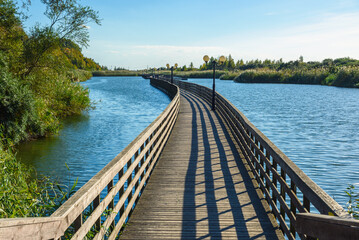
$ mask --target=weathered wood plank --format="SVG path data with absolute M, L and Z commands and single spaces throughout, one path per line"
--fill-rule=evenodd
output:
M 176 124 L 146 187 L 120 239 L 163 239 L 180 238 L 184 239 L 203 238 L 214 238 L 219 237 L 231 239 L 243 238 L 274 239 L 284 238 L 274 220 L 270 216 L 268 210 L 263 207 L 261 198 L 257 195 L 257 191 L 252 184 L 252 180 L 247 173 L 241 174 L 246 170 L 240 157 L 240 153 L 231 140 L 223 124 L 215 112 L 211 111 L 209 106 L 206 102 L 187 92 L 182 92 L 180 112 Z

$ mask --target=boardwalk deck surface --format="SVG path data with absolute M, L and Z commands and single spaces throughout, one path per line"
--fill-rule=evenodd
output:
M 181 89 L 181 104 L 179 116 L 169 140 L 133 213 L 120 239 L 279 239 L 284 239 L 272 215 L 268 215 L 269 209 L 259 191 L 253 184 L 238 149 L 227 132 L 224 124 L 217 114 L 210 110 L 210 106 L 199 98 Z

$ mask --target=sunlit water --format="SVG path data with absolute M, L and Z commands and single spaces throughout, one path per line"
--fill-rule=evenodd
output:
M 312 85 L 274 84 L 242 84 L 231 81 L 224 81 L 216 80 L 216 90 L 230 101 L 261 131 L 293 161 L 312 179 L 340 204 L 345 205 L 348 200 L 345 193 L 348 184 L 356 184 L 357 191 L 359 187 L 359 89 L 354 89 Z M 194 82 L 212 88 L 212 79 L 189 79 L 190 82 Z
M 67 184 L 72 183 L 75 178 L 79 178 L 78 188 L 85 183 L 99 171 L 119 153 L 161 113 L 169 103 L 170 99 L 162 92 L 150 85 L 148 80 L 145 80 L 140 77 L 95 77 L 82 84 L 90 89 L 90 97 L 92 101 L 96 102 L 96 108 L 81 116 L 73 117 L 66 121 L 63 128 L 58 136 L 38 140 L 27 143 L 20 146 L 18 156 L 23 161 L 34 166 L 41 173 L 56 179 L 63 183 Z M 67 169 L 65 163 L 67 164 L 70 170 Z

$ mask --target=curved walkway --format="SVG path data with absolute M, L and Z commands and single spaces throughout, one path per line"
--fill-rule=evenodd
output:
M 259 191 L 253 184 L 252 179 L 247 170 L 237 146 L 233 143 L 224 123 L 210 108 L 206 102 L 194 95 L 181 89 L 181 102 L 179 115 L 172 133 L 144 191 L 120 239 L 279 239 L 284 239 L 264 200 Z

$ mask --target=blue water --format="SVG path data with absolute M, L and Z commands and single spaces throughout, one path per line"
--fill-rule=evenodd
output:
M 344 206 L 348 200 L 344 192 L 349 184 L 356 184 L 359 190 L 359 89 L 353 89 L 311 85 L 257 84 L 241 84 L 230 81 L 216 81 L 216 89 L 246 115 L 251 122 L 273 142 L 311 178 L 331 196 Z M 100 170 L 124 148 L 163 111 L 170 101 L 164 93 L 150 86 L 149 82 L 139 77 L 95 77 L 82 84 L 90 89 L 90 97 L 95 103 L 96 108 L 81 116 L 73 117 L 67 120 L 59 135 L 23 144 L 20 148 L 19 157 L 25 162 L 34 166 L 39 172 L 68 184 L 78 177 L 80 187 Z M 212 88 L 212 79 L 189 79 L 189 80 Z M 65 164 L 69 165 L 69 171 Z
M 150 85 L 148 80 L 145 80 L 140 77 L 94 77 L 82 84 L 90 89 L 90 99 L 95 103 L 96 108 L 81 116 L 73 117 L 66 121 L 63 128 L 58 136 L 37 140 L 20 145 L 18 156 L 23 161 L 35 167 L 39 173 L 46 175 L 68 185 L 72 183 L 75 178 L 79 178 L 78 188 L 80 187 L 90 179 L 118 154 L 162 112 L 166 108 L 170 101 L 167 95 Z M 66 163 L 70 170 L 67 170 Z
M 345 205 L 348 200 L 345 193 L 348 184 L 356 184 L 357 192 L 359 188 L 359 89 L 339 88 L 335 87 L 312 85 L 274 84 L 246 84 L 216 80 L 216 90 L 229 100 L 261 131 L 275 144 L 313 180 L 340 204 Z M 190 82 L 194 82 L 212 88 L 212 79 L 189 79 Z

